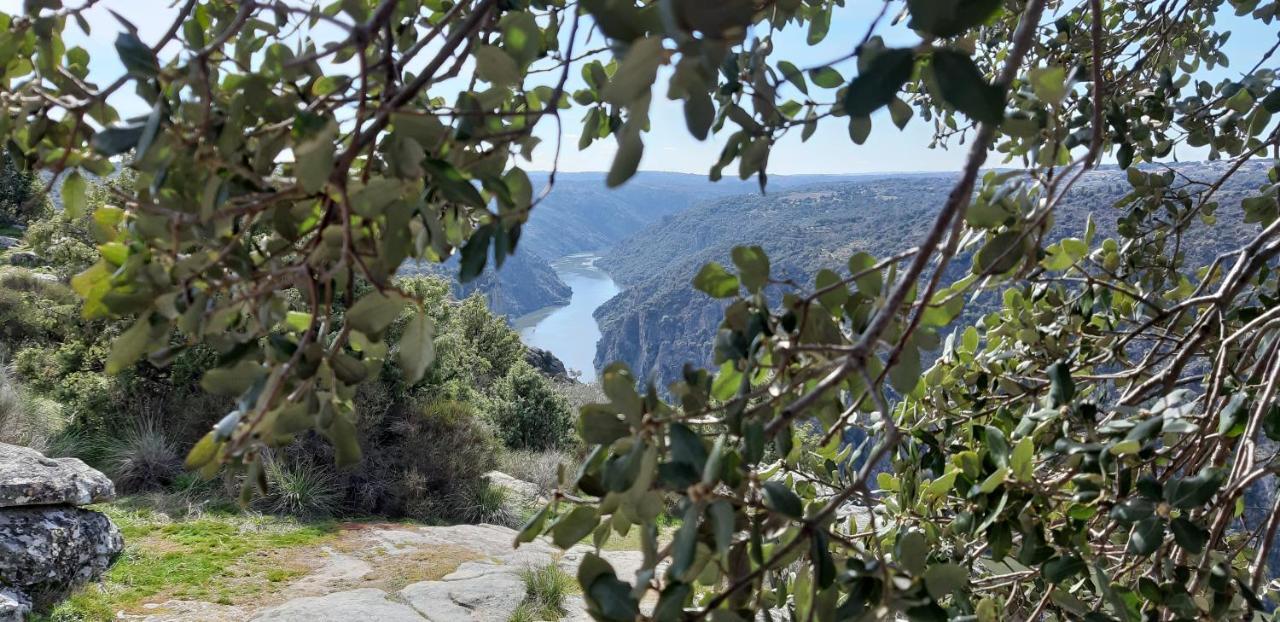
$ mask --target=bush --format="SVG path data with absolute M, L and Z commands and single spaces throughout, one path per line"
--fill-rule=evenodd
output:
M 340 480 L 327 468 L 316 464 L 308 457 L 297 457 L 287 452 L 271 454 L 263 459 L 268 485 L 268 494 L 258 499 L 258 505 L 271 513 L 293 516 L 306 519 L 330 517 L 339 510 L 343 494 Z
M 533 449 L 540 450 L 564 447 L 570 444 L 573 431 L 573 419 L 568 403 L 564 397 L 554 389 L 552 382 L 525 362 L 521 361 L 512 366 L 508 374 L 497 384 L 495 403 L 492 416 L 499 435 L 507 446 L 516 449 Z
M 158 490 L 168 487 L 182 471 L 182 461 L 175 443 L 168 437 L 159 423 L 152 419 L 142 419 L 137 421 L 120 436 L 107 440 L 104 459 L 105 471 L 122 493 L 132 493 Z
M 0 442 L 24 446 L 43 452 L 48 450 L 52 441 L 63 427 L 63 420 L 58 406 L 55 402 L 30 395 L 16 380 L 9 369 L 0 366 Z
M 361 462 L 350 469 L 334 472 L 340 492 L 340 507 L 347 512 L 450 522 L 467 521 L 493 508 L 492 498 L 484 498 L 486 485 L 483 475 L 495 467 L 498 447 L 490 429 L 469 404 L 442 400 L 419 407 L 396 403 L 384 409 L 360 408 L 357 424 L 363 454 Z M 311 460 L 316 465 L 333 464 L 333 451 L 329 442 L 315 434 L 308 434 L 289 450 L 291 455 Z
M 0 225 L 23 225 L 36 219 L 45 216 L 51 211 L 45 198 L 37 194 L 38 186 L 36 178 L 32 172 L 21 169 L 7 152 L 0 157 Z
M 539 568 L 526 568 L 520 573 L 526 587 L 526 597 L 508 622 L 521 622 L 525 620 L 558 620 L 567 613 L 564 602 L 567 596 L 576 586 L 576 580 L 553 563 Z
M 455 520 L 470 524 L 493 524 L 514 527 L 520 526 L 520 517 L 510 508 L 507 489 L 484 482 L 477 487 L 456 490 L 454 498 L 449 500 L 445 508 Z

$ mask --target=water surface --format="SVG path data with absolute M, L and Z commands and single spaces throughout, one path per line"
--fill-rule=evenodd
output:
M 526 344 L 550 351 L 566 364 L 567 368 L 581 372 L 580 380 L 591 383 L 596 377 L 594 362 L 596 347 L 601 335 L 598 325 L 592 314 L 602 304 L 619 293 L 620 289 L 606 272 L 595 266 L 598 255 L 586 253 L 567 256 L 551 263 L 558 276 L 573 290 L 568 305 L 541 309 L 516 319 L 513 324 Z

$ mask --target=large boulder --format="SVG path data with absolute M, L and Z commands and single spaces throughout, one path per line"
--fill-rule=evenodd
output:
M 100 576 L 113 562 L 123 547 L 123 539 L 118 529 L 104 514 L 86 509 L 63 506 L 34 506 L 0 510 L 0 583 L 23 592 L 40 605 L 55 601 L 76 586 Z
M 525 360 L 533 367 L 546 376 L 558 380 L 568 380 L 568 373 L 566 367 L 562 361 L 549 351 L 534 347 L 526 347 L 525 356 Z
M 39 505 L 70 505 L 75 506 L 112 500 L 115 493 L 113 483 L 103 474 L 75 458 L 51 459 L 34 450 L 24 447 L 0 443 L 0 508 Z
M 112 500 L 115 488 L 107 477 L 76 459 L 50 459 L 31 449 L 0 443 L 0 587 L 0 621 L 21 620 L 31 608 L 48 606 L 78 585 L 97 578 L 112 564 L 123 548 L 123 540 L 119 531 L 105 514 L 75 506 Z

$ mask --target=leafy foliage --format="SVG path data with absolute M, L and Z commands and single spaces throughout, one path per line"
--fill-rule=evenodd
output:
M 115 45 L 127 74 L 100 88 L 89 76 L 89 54 L 62 41 L 68 24 L 90 30 L 81 8 L 34 0 L 20 17 L 0 16 L 6 98 L 0 134 L 36 168 L 106 176 L 120 154 L 137 174 L 119 200 L 90 214 L 99 260 L 71 280 L 89 321 L 130 316 L 100 360 L 128 374 L 144 355 L 162 365 L 207 347 L 217 360 L 200 384 L 236 403 L 187 458 L 207 475 L 228 462 L 261 473 L 260 453 L 310 428 L 328 437 L 339 465 L 360 462 L 357 393 L 382 372 L 403 314 L 429 316 L 440 310 L 391 279 L 407 258 L 441 262 L 456 253 L 464 282 L 506 262 L 538 200 L 529 177 L 514 162 L 539 147 L 531 128 L 575 104 L 585 109 L 579 147 L 612 137 L 618 145 L 605 184 L 624 184 L 640 165 L 658 78 L 683 108 L 689 133 L 725 143 L 709 177 L 718 181 L 729 167 L 765 186 L 772 147 L 784 136 L 840 125 L 861 145 L 887 109 L 894 126 L 932 122 L 935 146 L 967 144 L 968 158 L 913 246 L 894 256 L 840 256 L 811 279 L 775 282 L 766 252 L 748 247 L 699 272 L 698 289 L 729 302 L 717 338 L 715 374 L 690 367 L 663 398 L 620 364 L 604 370 L 605 403 L 583 407 L 578 428 L 592 452 L 519 537 L 547 534 L 561 548 L 639 530 L 645 558 L 633 581 L 594 553 L 585 554 L 577 574 L 589 614 L 600 620 L 634 620 L 642 598 L 657 596 L 653 619 L 752 619 L 761 609 L 798 619 L 1041 619 L 1243 618 L 1260 613 L 1264 562 L 1280 521 L 1242 525 L 1235 510 L 1250 483 L 1273 474 L 1273 459 L 1258 450 L 1277 412 L 1276 259 L 1280 252 L 1276 170 L 1240 204 L 1248 233 L 1206 264 L 1181 251 L 1193 222 L 1214 222 L 1221 187 L 1250 159 L 1277 150 L 1275 75 L 1268 51 L 1243 74 L 1211 83 L 1202 72 L 1228 63 L 1219 2 L 1004 2 L 945 0 L 886 4 L 850 53 L 822 67 L 783 66 L 777 32 L 802 28 L 809 46 L 826 40 L 842 2 L 625 2 L 341 2 L 307 8 L 285 3 L 187 2 L 161 40 L 145 43 L 127 22 Z M 1127 173 L 1116 230 L 1051 236 L 1058 207 L 1108 152 Z M 391 420 L 419 445 L 480 446 L 469 405 L 435 400 Z M 1189 148 L 1229 163 L 1213 181 L 1181 180 L 1174 169 L 1139 168 Z M 501 335 L 477 326 L 479 380 L 489 384 L 507 373 Z M 107 99 L 128 84 L 152 108 L 146 118 L 122 122 Z M 404 386 L 443 379 L 417 353 L 401 354 Z M 962 329 L 953 326 L 974 294 L 991 290 L 999 304 Z M 906 17 L 918 40 L 890 48 L 879 34 L 893 14 Z M 1241 18 L 1272 24 L 1276 2 L 1231 2 Z M 681 525 L 666 543 L 655 526 L 667 498 L 675 498 Z M 589 29 L 608 40 L 601 51 L 575 49 Z M 848 506 L 873 499 L 877 508 L 862 525 Z M 993 152 L 1015 170 L 979 174 Z M 801 427 L 818 429 L 817 451 L 796 438 Z M 869 433 L 860 447 L 841 443 L 852 426 Z M 456 462 L 443 473 L 462 478 L 478 464 Z M 474 65 L 465 87 L 442 84 Z M 575 66 L 587 87 L 566 92 Z M 436 360 L 446 358 L 448 339 L 436 338 Z M 887 461 L 895 474 L 871 477 Z

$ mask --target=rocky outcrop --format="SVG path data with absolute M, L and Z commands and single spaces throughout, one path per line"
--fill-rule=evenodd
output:
M 50 459 L 31 449 L 0 443 L 0 587 L 0 622 L 23 619 L 32 607 L 51 604 L 78 585 L 97 578 L 113 563 L 123 547 L 123 539 L 118 529 L 105 514 L 75 506 L 112 500 L 115 488 L 107 477 L 76 459 Z
M 108 501 L 114 497 L 114 485 L 108 477 L 75 458 L 48 458 L 36 451 L 28 448 L 0 443 L 0 508 L 42 505 L 67 505 L 76 506 Z
M 544 375 L 557 380 L 569 380 L 567 369 L 563 362 L 550 351 L 534 347 L 526 347 L 525 360 L 533 367 Z

